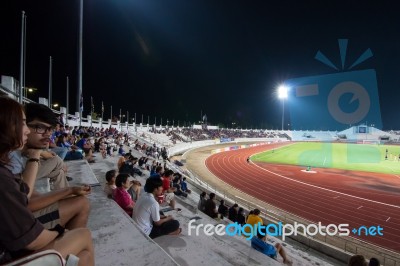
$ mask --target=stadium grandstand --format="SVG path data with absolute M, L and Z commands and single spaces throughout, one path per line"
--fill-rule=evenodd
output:
M 86 183 L 92 187 L 92 193 L 88 196 L 91 206 L 88 226 L 92 233 L 95 251 L 95 265 L 279 265 L 283 263 L 295 265 L 346 265 L 351 256 L 359 253 L 367 258 L 377 257 L 383 265 L 400 266 L 400 248 L 393 249 L 362 239 L 347 237 L 312 236 L 301 234 L 290 236 L 284 240 L 278 236 L 268 236 L 267 241 L 272 245 L 279 243 L 286 252 L 288 259 L 282 256 L 270 258 L 251 248 L 250 241 L 243 236 L 211 235 L 205 231 L 196 234 L 191 225 L 210 224 L 212 229 L 222 225 L 227 226 L 234 221 L 221 213 L 217 218 L 212 218 L 197 207 L 203 193 L 216 195 L 215 203 L 223 200 L 228 208 L 233 208 L 234 204 L 243 209 L 244 216 L 257 209 L 264 224 L 273 223 L 292 224 L 296 223 L 311 224 L 310 220 L 273 204 L 221 180 L 211 167 L 207 168 L 206 163 L 216 154 L 228 154 L 226 152 L 273 146 L 272 153 L 278 154 L 280 147 L 299 142 L 373 144 L 399 144 L 400 136 L 399 131 L 384 132 L 368 125 L 358 125 L 339 132 L 333 131 L 237 129 L 219 128 L 215 126 L 193 125 L 189 127 L 173 127 L 164 125 L 132 124 L 94 119 L 89 115 L 85 118 L 80 118 L 79 113 L 67 114 L 65 107 L 53 111 L 58 117 L 62 112 L 66 118 L 61 133 L 69 136 L 83 134 L 87 133 L 95 156 L 93 161 L 82 159 L 66 161 L 69 175 L 73 177 L 70 185 Z M 177 236 L 163 236 L 152 239 L 142 231 L 140 225 L 119 206 L 115 200 L 108 198 L 103 188 L 108 185 L 105 177 L 107 172 L 117 168 L 117 163 L 124 154 L 129 152 L 131 158 L 147 158 L 146 162 L 136 166 L 132 175 L 139 184 L 141 194 L 145 194 L 144 187 L 149 177 L 152 166 L 159 165 L 186 179 L 191 193 L 175 194 L 176 205 L 172 207 L 160 200 L 160 210 L 167 215 L 172 215 L 180 224 L 181 234 Z M 18 96 L 16 81 L 9 77 L 2 77 L 1 93 L 17 100 Z M 233 159 L 235 164 L 246 166 L 246 160 Z M 96 149 L 96 143 L 103 137 L 103 141 Z M 32 102 L 25 97 L 23 103 Z M 41 99 L 38 103 L 45 103 L 47 99 Z M 247 156 L 247 164 L 253 164 Z

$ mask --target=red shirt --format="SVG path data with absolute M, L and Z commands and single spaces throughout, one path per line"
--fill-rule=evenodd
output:
M 121 208 L 125 210 L 125 211 L 128 215 L 132 216 L 132 209 L 128 208 L 130 206 L 134 206 L 134 202 L 131 197 L 129 193 L 127 192 L 125 188 L 121 187 L 117 187 L 114 191 L 114 199 Z
M 167 191 L 170 187 L 170 182 L 169 178 L 163 177 L 162 179 L 163 187 L 163 191 Z

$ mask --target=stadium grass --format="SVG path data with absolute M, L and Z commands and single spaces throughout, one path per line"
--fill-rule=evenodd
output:
M 251 160 L 257 162 L 266 162 L 271 163 L 295 165 L 307 167 L 308 166 L 321 168 L 333 168 L 349 170 L 383 173 L 400 175 L 400 162 L 398 158 L 400 154 L 400 146 L 369 144 L 355 144 L 333 143 L 307 142 L 294 143 L 277 149 L 264 152 L 251 156 Z M 385 158 L 387 148 L 388 151 L 387 160 Z

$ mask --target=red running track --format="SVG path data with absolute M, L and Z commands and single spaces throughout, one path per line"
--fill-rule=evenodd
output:
M 288 212 L 304 218 L 314 223 L 320 222 L 324 225 L 345 223 L 350 225 L 349 230 L 363 226 L 375 226 L 380 225 L 383 229 L 383 236 L 356 236 L 352 233 L 349 235 L 400 253 L 400 176 L 333 169 L 314 168 L 315 174 L 301 172 L 302 168 L 297 166 L 255 163 L 247 163 L 246 159 L 251 155 L 284 145 L 285 144 L 271 144 L 267 145 L 215 154 L 207 158 L 206 165 L 211 172 L 223 181 L 252 196 Z

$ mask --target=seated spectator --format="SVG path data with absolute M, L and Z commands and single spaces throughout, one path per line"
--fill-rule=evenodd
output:
M 67 140 L 67 134 L 62 134 L 57 138 L 56 145 L 59 147 L 63 147 L 67 149 L 67 152 L 65 156 L 64 160 L 74 160 L 83 159 L 83 156 L 81 151 L 77 146 L 70 144 Z
M 107 156 L 107 150 L 106 152 L 107 146 L 105 142 L 105 140 L 102 136 L 99 140 L 99 151 L 103 158 L 104 160 Z
M 155 167 L 153 172 L 153 169 L 150 173 L 149 179 L 150 178 L 161 178 L 161 177 L 163 174 L 163 167 L 160 165 L 159 165 Z M 154 160 L 153 162 L 155 162 Z
M 127 191 L 132 185 L 131 181 L 134 179 L 128 174 L 124 173 L 120 173 L 116 178 L 116 187 L 117 187 L 114 191 L 113 197 L 114 199 L 117 203 L 128 215 L 132 216 L 132 211 L 135 204 L 135 203 L 132 199 L 130 194 Z
M 148 161 L 149 158 L 145 157 L 141 157 L 138 162 L 139 167 L 142 167 L 140 168 L 150 170 L 148 166 L 146 165 Z
M 369 266 L 379 266 L 381 265 L 379 260 L 376 258 L 371 258 L 369 261 Z
M 205 205 L 207 200 L 206 197 L 207 196 L 206 192 L 203 191 L 200 195 L 200 198 L 198 204 L 198 208 L 200 211 L 205 212 Z
M 162 178 L 163 190 L 164 197 L 165 201 L 169 204 L 171 208 L 175 209 L 175 200 L 174 193 L 176 190 L 176 188 L 172 187 L 171 186 L 171 180 L 173 173 L 173 171 L 172 170 L 168 170 L 166 171 L 165 171 Z
M 125 151 L 123 148 L 123 147 L 122 143 L 119 147 L 118 152 L 119 155 L 124 156 L 126 152 Z
M 229 210 L 228 219 L 232 221 L 233 222 L 237 222 L 238 214 L 238 208 L 239 210 L 238 204 L 235 203 L 232 207 L 229 208 Z
M 129 158 L 131 155 L 130 153 L 126 153 L 125 155 L 119 157 L 117 164 L 117 168 L 120 169 Z
M 122 173 L 127 173 L 131 175 L 132 176 L 137 175 L 142 176 L 142 172 L 137 168 L 136 169 L 135 165 L 137 162 L 138 158 L 135 157 L 131 155 L 123 164 L 119 169 L 119 172 Z
M 82 139 L 81 139 L 76 143 L 76 147 L 77 146 L 84 151 L 85 155 L 85 159 L 90 163 L 94 163 L 92 151 L 93 146 L 90 142 L 89 137 L 90 137 L 88 133 L 84 133 Z
M 244 225 L 245 223 L 246 218 L 244 214 L 244 210 L 241 206 L 238 211 L 237 219 L 236 222 L 241 225 Z
M 150 166 L 150 175 L 154 174 L 155 172 L 155 170 L 158 165 L 157 166 L 157 161 L 155 160 L 153 160 Z
M 209 199 L 206 201 L 205 206 L 205 213 L 212 218 L 218 218 L 218 213 L 215 202 L 214 201 L 215 195 L 214 193 L 210 193 L 209 195 Z
M 181 186 L 181 178 L 179 174 L 178 175 L 174 174 L 173 176 L 172 187 L 177 189 L 174 192 L 175 195 L 180 196 L 186 197 L 189 195 L 186 192 L 182 191 Z
M 249 216 L 250 215 L 254 214 L 254 210 L 250 210 L 250 211 L 246 217 L 245 221 L 246 219 L 246 222 Z
M 283 259 L 283 263 L 287 265 L 292 265 L 292 261 L 290 261 L 287 255 L 285 250 L 282 245 L 278 243 L 273 246 L 270 244 L 266 242 L 266 231 L 265 229 L 263 230 L 257 230 L 257 235 L 253 236 L 251 240 L 251 247 L 264 254 L 274 259 L 277 259 L 277 254 L 278 252 Z
M 368 266 L 368 264 L 364 256 L 360 255 L 354 255 L 349 259 L 348 266 Z
M 246 221 L 246 224 L 250 224 L 253 228 L 256 226 L 264 224 L 262 218 L 258 215 L 260 214 L 260 210 L 258 209 L 254 209 L 253 213 L 249 215 Z M 250 233 L 250 228 L 246 227 L 245 230 L 248 233 Z
M 112 156 L 113 156 L 112 152 L 112 148 L 110 144 L 107 144 L 106 150 L 106 154 L 111 157 Z
M 54 249 L 59 252 L 65 259 L 68 254 L 78 255 L 80 265 L 94 265 L 94 254 L 90 231 L 86 228 L 87 216 L 83 216 L 70 206 L 77 206 L 82 210 L 86 210 L 88 215 L 88 204 L 86 199 L 82 196 L 68 197 L 72 195 L 87 195 L 90 191 L 90 187 L 65 188 L 58 193 L 54 192 L 48 195 L 46 201 L 33 197 L 33 188 L 39 164 L 40 150 L 30 152 L 26 168 L 32 173 L 23 178 L 15 176 L 5 167 L 9 161 L 9 152 L 22 149 L 27 140 L 30 130 L 25 123 L 25 115 L 21 105 L 8 97 L 0 97 L 0 150 L 0 193 L 1 197 L 0 208 L 0 219 L 2 223 L 0 229 L 0 244 L 2 256 L 0 262 L 2 264 L 39 251 Z M 47 212 L 40 207 L 47 208 L 45 202 L 53 202 L 55 198 L 63 200 L 57 202 L 52 212 L 58 218 L 43 225 L 39 217 L 35 217 L 31 210 L 36 208 L 38 212 Z M 64 226 L 69 229 L 64 233 Z M 80 199 L 85 199 L 86 203 Z
M 139 199 L 136 203 L 133 213 L 133 218 L 143 232 L 151 238 L 155 238 L 164 235 L 179 235 L 181 232 L 179 221 L 173 219 L 171 215 L 166 216 L 162 215 L 160 217 L 160 211 L 158 202 L 156 200 L 163 192 L 163 183 L 161 179 L 153 178 L 147 178 L 145 186 L 145 192 Z
M 55 123 L 55 128 L 52 133 L 50 137 L 49 146 L 48 145 L 49 150 L 53 152 L 59 156 L 63 161 L 68 151 L 69 150 L 65 147 L 61 147 L 56 145 L 56 141 L 59 136 L 63 133 L 60 128 L 60 124 L 58 123 L 57 118 L 53 113 L 54 118 L 55 116 L 56 125 Z M 37 104 L 30 103 L 31 107 L 32 106 Z M 52 112 L 53 111 L 49 110 L 50 111 Z
M 139 199 L 141 190 L 141 183 L 133 177 L 130 180 L 132 185 L 128 190 L 128 192 L 131 196 L 132 200 L 136 202 Z
M 94 146 L 94 151 L 96 152 L 100 152 L 100 155 L 101 153 L 103 159 L 105 159 L 107 155 L 106 146 L 105 142 L 104 137 L 101 137 L 95 141 Z
M 180 182 L 181 188 L 182 191 L 190 194 L 192 192 L 190 191 L 192 190 L 188 189 L 186 179 L 186 177 L 182 177 L 184 178 L 181 178 L 181 184 Z
M 222 198 L 220 201 L 220 204 L 218 208 L 218 213 L 220 214 L 221 218 L 222 220 L 223 218 L 228 216 L 228 207 L 224 204 L 224 200 Z
M 106 193 L 108 197 L 112 198 L 115 190 L 117 188 L 115 184 L 117 171 L 115 170 L 110 170 L 106 172 L 106 176 L 105 177 L 107 182 L 104 188 L 104 190 Z

